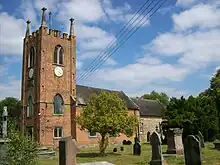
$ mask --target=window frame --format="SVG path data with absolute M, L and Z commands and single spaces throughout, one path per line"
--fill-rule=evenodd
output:
M 33 97 L 31 96 L 29 96 L 27 102 L 28 102 L 27 106 L 27 110 L 26 112 L 27 114 L 26 113 L 27 118 L 32 117 L 34 114 L 34 108 Z M 29 102 L 30 104 L 29 100 L 31 100 L 32 106 L 31 104 L 31 108 L 30 110 L 30 106 Z
M 55 139 L 64 137 L 64 127 L 62 126 L 55 126 L 53 130 L 53 138 L 55 138 Z M 56 136 L 59 135 L 59 131 L 61 128 L 61 136 Z M 56 134 L 57 134 L 55 137 L 55 131 L 56 129 Z
M 35 65 L 35 61 L 36 51 L 34 46 L 31 46 L 30 50 L 29 48 L 28 59 L 28 68 L 31 68 Z
M 92 132 L 88 131 L 88 134 L 89 138 L 97 138 L 97 132 Z M 91 133 L 95 133 L 95 135 L 91 135 Z
M 53 63 L 56 65 L 64 65 L 64 50 L 62 46 L 60 45 L 56 45 L 54 49 L 53 59 Z M 62 50 L 62 54 L 61 56 L 61 52 Z M 61 61 L 60 59 L 61 57 Z
M 140 126 L 139 133 L 142 134 L 143 134 L 143 132 L 144 128 L 143 128 L 144 126 L 143 122 L 140 122 Z
M 60 96 L 62 95 L 58 93 L 54 96 L 53 105 L 53 115 L 64 115 L 64 100 L 62 96 Z M 56 110 L 56 108 L 55 105 L 56 107 L 56 103 L 55 100 L 56 102 L 56 97 L 58 97 L 58 95 L 61 100 L 62 111 L 61 112 Z

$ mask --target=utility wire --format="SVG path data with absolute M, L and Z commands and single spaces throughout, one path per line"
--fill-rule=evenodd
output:
M 90 64 L 91 65 L 87 65 L 89 66 L 83 70 L 88 70 L 90 66 L 92 66 L 94 64 L 96 60 L 103 56 L 102 54 L 106 51 L 104 50 L 108 50 L 110 46 L 111 47 L 114 46 L 114 43 L 117 38 L 119 38 L 119 37 L 121 34 L 119 33 L 123 32 L 123 30 L 126 29 L 129 29 L 125 27 L 127 27 L 127 25 L 131 25 L 130 23 L 136 16 L 140 15 L 139 13 L 145 6 L 149 1 L 150 0 L 147 0 L 142 6 L 133 16 L 125 25 L 117 34 L 115 38 L 106 46 L 103 50 Z M 136 21 L 138 17 L 137 17 L 133 23 L 132 24 Z M 77 81 L 78 77 L 78 75 L 76 79 Z M 149 4 L 152 5 L 150 4 L 154 1 L 152 0 L 153 1 Z M 124 31 L 125 33 L 126 32 L 126 30 Z M 122 34 L 123 36 L 124 33 L 122 33 Z M 142 11 L 141 15 L 143 13 Z M 148 6 L 149 8 L 149 5 Z
M 86 76 L 81 77 L 81 78 L 78 82 L 78 83 L 83 80 L 85 79 L 93 73 L 91 72 L 93 72 L 99 68 L 97 67 L 99 67 L 110 57 L 122 46 L 123 46 L 126 41 L 137 32 L 137 30 L 141 28 L 144 24 L 147 21 L 143 21 L 140 26 L 136 29 L 125 39 L 124 40 L 118 47 L 114 47 L 117 48 L 111 52 L 108 57 L 104 59 L 104 62 L 100 63 L 90 70 L 90 72 L 86 72 L 88 73 L 84 75 Z M 167 0 L 163 0 L 165 1 L 159 5 L 160 6 L 155 9 L 157 10 L 154 10 L 152 14 L 150 14 L 148 18 L 147 19 L 147 20 L 155 14 L 161 7 L 162 6 L 167 2 Z M 154 6 L 154 7 L 152 7 L 150 11 L 154 9 L 155 6 L 157 6 L 157 3 L 158 5 L 160 1 L 158 1 Z M 148 13 L 138 22 L 139 24 L 148 14 Z
M 118 44 L 113 48 L 117 48 L 111 52 L 113 53 L 110 53 L 109 57 L 107 57 L 109 53 L 106 55 L 105 56 L 104 62 L 100 63 L 99 63 L 92 68 L 91 69 L 90 71 L 85 74 L 81 78 L 77 83 L 78 83 L 86 78 L 92 74 L 92 72 L 96 71 L 98 67 L 102 64 L 114 53 L 128 40 L 137 30 L 141 28 L 146 21 L 144 21 L 139 28 L 135 29 L 133 33 L 129 35 L 125 40 L 124 38 L 124 43 L 123 41 L 121 46 Z M 138 25 L 148 14 L 149 13 L 153 10 L 156 5 L 159 4 L 160 1 L 158 1 L 144 17 L 141 17 L 143 18 L 139 20 Z M 165 2 L 157 8 L 153 13 L 153 14 L 152 14 L 147 18 L 151 17 L 166 1 L 163 1 Z M 136 27 L 134 26 L 133 26 L 132 30 Z

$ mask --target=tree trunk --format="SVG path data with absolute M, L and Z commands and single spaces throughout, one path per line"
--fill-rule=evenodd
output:
M 104 134 L 101 134 L 100 149 L 100 155 L 103 156 L 105 155 L 105 151 L 108 145 L 108 137 L 106 133 L 102 133 Z

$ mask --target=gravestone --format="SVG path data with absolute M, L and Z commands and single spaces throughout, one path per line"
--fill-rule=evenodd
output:
M 193 135 L 189 135 L 189 137 L 188 135 L 186 139 L 185 137 L 184 144 L 184 153 L 185 161 L 185 165 L 202 165 L 201 157 L 200 144 L 199 140 L 194 136 Z
M 0 165 L 3 163 L 3 159 L 6 155 L 5 150 L 6 150 L 6 146 L 5 146 L 8 141 L 6 138 L 7 136 L 7 118 L 8 114 L 7 111 L 7 107 L 5 106 L 3 107 L 2 120 L 2 132 L 3 138 L 0 138 Z
M 219 150 L 220 150 L 220 141 L 218 140 L 216 140 L 212 143 L 214 144 L 214 149 Z
M 141 145 L 139 144 L 139 140 L 136 136 L 134 139 L 135 142 L 133 146 L 133 155 L 137 155 L 140 156 L 141 154 Z
M 73 138 L 70 136 L 66 137 L 64 137 L 60 139 L 59 144 L 59 165 L 76 165 L 76 154 L 80 151 L 76 143 L 75 139 L 71 139 Z
M 163 158 L 161 144 L 162 144 L 159 134 L 157 132 L 153 132 L 153 134 L 152 134 L 150 139 L 150 143 L 152 147 L 152 158 L 150 162 L 150 165 L 164 165 L 164 160 Z
M 167 149 L 166 153 L 169 154 L 177 154 L 181 155 L 185 152 L 183 150 L 182 135 L 183 130 L 179 128 L 170 128 L 167 132 Z
M 198 130 L 198 135 L 200 139 L 200 143 L 202 149 L 203 148 L 205 147 L 204 141 L 204 138 L 201 132 L 199 131 Z

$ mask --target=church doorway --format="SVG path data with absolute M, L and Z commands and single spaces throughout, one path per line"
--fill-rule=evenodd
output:
M 147 135 L 147 142 L 151 141 L 150 140 L 150 132 L 148 132 Z

